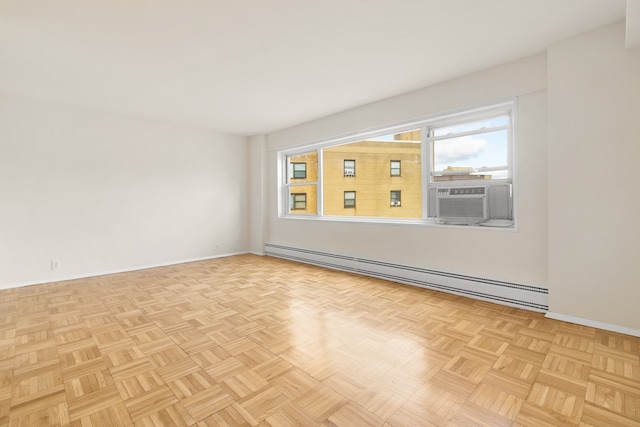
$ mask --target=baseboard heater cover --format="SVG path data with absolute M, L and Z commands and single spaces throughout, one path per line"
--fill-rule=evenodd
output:
M 352 272 L 396 282 L 492 302 L 533 311 L 542 312 L 548 312 L 548 289 L 534 286 L 439 271 L 404 265 L 367 259 L 281 245 L 270 243 L 265 243 L 265 255 L 286 259 L 344 271 Z

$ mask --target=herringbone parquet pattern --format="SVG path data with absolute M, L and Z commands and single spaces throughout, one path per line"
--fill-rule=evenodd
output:
M 114 275 L 0 291 L 0 426 L 217 426 L 303 426 L 307 425 L 346 426 L 640 426 L 640 339 L 547 319 L 539 314 L 378 280 L 265 257 L 244 255 Z

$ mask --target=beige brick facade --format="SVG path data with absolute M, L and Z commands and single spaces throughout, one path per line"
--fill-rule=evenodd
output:
M 323 149 L 323 193 L 324 215 L 406 218 L 420 218 L 422 214 L 422 181 L 421 148 L 418 134 L 418 141 L 411 141 L 396 137 L 396 141 L 361 141 Z M 289 162 L 307 162 L 307 179 L 292 179 L 291 183 L 297 183 L 317 180 L 317 153 L 311 153 L 291 157 Z M 307 193 L 307 210 L 295 209 L 291 213 L 315 213 L 316 199 L 316 185 L 291 187 L 291 193 Z M 344 197 L 345 191 L 356 191 L 356 206 L 345 208 Z M 400 206 L 391 206 L 391 191 L 401 191 Z M 355 160 L 355 173 L 351 176 L 345 172 L 345 160 Z M 391 161 L 400 161 L 400 176 L 391 176 Z M 410 137 L 416 137 L 415 130 Z

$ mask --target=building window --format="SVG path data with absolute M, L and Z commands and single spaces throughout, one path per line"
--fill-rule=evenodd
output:
M 292 167 L 292 171 L 291 176 L 294 179 L 306 179 L 307 175 L 307 164 L 303 162 L 293 162 L 295 163 L 291 163 Z
M 390 163 L 390 175 L 393 176 L 401 176 L 401 161 L 399 160 L 391 160 Z
M 344 160 L 343 164 L 344 166 L 344 176 L 347 177 L 354 177 L 355 175 L 355 169 L 356 161 L 354 160 Z
M 291 209 L 294 210 L 306 210 L 307 206 L 307 194 L 305 193 L 292 193 L 291 196 Z
M 354 191 L 344 191 L 344 208 L 355 208 L 356 206 L 356 192 Z
M 390 191 L 390 206 L 393 207 L 400 207 L 401 205 L 401 191 L 397 190 L 394 190 Z

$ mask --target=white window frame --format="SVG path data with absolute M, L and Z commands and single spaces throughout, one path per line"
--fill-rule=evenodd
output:
M 291 206 L 291 201 L 289 196 L 294 188 L 315 185 L 316 187 L 316 200 L 319 208 L 323 199 L 320 193 L 321 171 L 321 154 L 322 150 L 318 148 L 313 149 L 306 146 L 298 149 L 282 151 L 278 153 L 278 187 L 280 190 L 278 193 L 279 217 L 290 217 L 301 216 L 318 218 L 322 216 L 322 212 L 318 209 L 317 214 L 306 214 L 296 213 L 297 210 Z M 318 156 L 318 177 L 317 181 L 298 181 L 298 179 L 290 177 L 289 172 L 291 169 L 291 164 L 296 162 L 290 162 L 289 158 L 293 156 L 312 153 L 316 152 Z M 307 209 L 309 209 L 308 200 L 307 194 Z M 307 162 L 307 178 L 309 168 Z
M 451 182 L 434 182 L 432 178 L 434 174 L 432 167 L 433 146 L 434 140 L 432 133 L 433 129 L 480 121 L 481 120 L 503 116 L 509 116 L 509 125 L 489 129 L 489 131 L 507 129 L 507 163 L 508 178 L 502 179 L 453 181 L 460 186 L 472 186 L 481 183 L 486 184 L 498 181 L 511 183 L 512 192 L 512 205 L 513 227 L 488 227 L 466 226 L 464 228 L 479 228 L 487 230 L 517 230 L 517 195 L 515 158 L 516 154 L 516 98 L 506 101 L 477 108 L 462 110 L 440 115 L 378 127 L 349 134 L 344 136 L 318 141 L 290 149 L 278 151 L 278 185 L 280 189 L 278 193 L 279 205 L 278 214 L 279 218 L 336 221 L 418 224 L 439 227 L 461 227 L 454 225 L 444 225 L 436 223 L 429 215 L 428 199 L 429 188 L 451 186 Z M 351 216 L 324 216 L 322 194 L 323 173 L 322 158 L 323 149 L 395 133 L 400 133 L 417 129 L 421 129 L 422 197 L 422 218 L 394 218 Z M 300 183 L 288 182 L 287 173 L 289 167 L 287 157 L 317 152 L 318 166 L 317 181 Z M 290 209 L 288 195 L 292 187 L 299 185 L 316 185 L 317 214 L 297 214 Z M 481 132 L 488 132 L 485 128 Z

